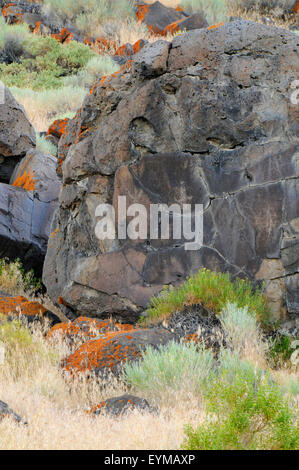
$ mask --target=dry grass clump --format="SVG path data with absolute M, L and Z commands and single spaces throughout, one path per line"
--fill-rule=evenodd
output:
M 78 379 L 69 380 L 62 375 L 59 367 L 60 361 L 68 352 L 65 345 L 53 347 L 44 340 L 43 332 L 36 328 L 31 334 L 16 322 L 5 327 L 5 335 L 0 333 L 0 341 L 5 340 L 7 360 L 0 368 L 0 398 L 29 422 L 28 426 L 18 426 L 8 418 L 0 423 L 0 449 L 128 449 L 178 449 L 183 439 L 186 419 L 195 424 L 202 412 L 197 399 L 190 400 L 187 410 L 184 400 L 178 395 L 170 407 L 163 407 L 159 416 L 135 413 L 119 419 L 113 419 L 106 416 L 93 417 L 86 413 L 87 408 L 109 398 L 123 394 L 127 391 L 125 386 L 113 379 L 101 384 L 92 379 L 86 380 L 83 375 Z
M 29 89 L 23 89 L 15 87 L 9 88 L 16 99 L 24 108 L 29 119 L 36 131 L 41 132 L 47 130 L 54 120 L 67 117 L 73 118 L 77 110 L 82 104 L 87 93 L 84 87 L 67 86 L 57 89 L 52 89 L 40 91 L 36 91 Z
M 242 390 L 252 391 L 251 384 L 260 377 L 260 373 L 274 378 L 289 401 L 291 408 L 282 408 L 284 420 L 298 405 L 298 376 L 296 368 L 272 372 L 267 365 L 263 373 L 258 365 L 250 361 L 246 356 L 250 350 L 244 342 L 245 328 L 249 328 L 249 336 L 256 339 L 253 348 L 263 356 L 263 348 L 256 323 L 250 321 L 248 312 L 243 311 L 241 321 L 233 322 L 236 312 L 233 306 L 228 305 L 223 317 L 223 324 L 231 339 L 230 348 L 221 352 L 217 361 L 209 351 L 200 350 L 198 359 L 195 346 L 173 344 L 144 356 L 144 364 L 126 367 L 126 372 L 134 389 L 129 392 L 148 399 L 151 405 L 158 406 L 161 412 L 157 415 L 143 414 L 137 411 L 118 419 L 107 416 L 94 417 L 86 412 L 89 408 L 107 399 L 129 391 L 128 386 L 112 377 L 108 380 L 99 382 L 95 377 L 86 378 L 85 374 L 75 377 L 64 375 L 60 366 L 62 359 L 71 352 L 69 344 L 62 341 L 50 342 L 45 339 L 45 330 L 36 325 L 27 329 L 18 321 L 0 323 L 0 340 L 5 346 L 5 362 L 0 365 L 0 398 L 29 422 L 28 426 L 17 425 L 8 418 L 0 422 L 0 449 L 98 449 L 109 450 L 152 449 L 179 449 L 184 441 L 187 422 L 190 429 L 208 431 L 209 423 L 213 423 L 211 412 L 206 405 L 206 400 L 212 399 L 214 391 L 219 388 L 216 398 L 221 400 L 220 405 L 229 412 L 227 403 L 234 403 L 233 393 L 238 392 L 242 400 L 242 408 L 235 410 L 253 416 L 254 425 L 254 394 L 244 398 Z M 219 446 L 234 445 L 235 434 L 233 429 L 227 427 L 232 421 L 220 421 L 215 432 L 219 439 Z M 223 423 L 229 436 L 229 443 L 223 441 L 222 436 L 217 434 Z M 186 387 L 186 372 L 195 384 L 197 375 L 201 386 Z M 277 387 L 272 392 L 271 379 L 269 393 L 273 392 L 278 404 L 281 399 Z M 238 381 L 231 384 L 225 379 L 230 376 Z M 201 439 L 202 445 L 215 445 Z M 297 439 L 289 436 L 292 446 Z M 184 351 L 183 360 L 180 356 L 180 351 Z M 289 428 L 286 422 L 284 430 Z M 296 426 L 294 421 L 289 426 Z M 187 446 L 193 446 L 193 441 Z

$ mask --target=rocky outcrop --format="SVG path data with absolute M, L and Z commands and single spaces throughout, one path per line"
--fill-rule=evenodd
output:
M 136 410 L 142 413 L 157 413 L 157 410 L 148 403 L 145 399 L 128 394 L 124 394 L 124 395 L 108 399 L 91 408 L 88 412 L 96 416 L 104 414 L 109 415 L 112 417 L 118 417 L 126 415 Z
M 15 166 L 19 163 L 21 158 L 33 147 L 35 147 L 35 133 L 33 128 L 26 115 L 23 107 L 17 103 L 10 91 L 0 81 L 0 183 L 8 183 L 14 170 Z
M 53 215 L 58 205 L 58 196 L 61 184 L 56 174 L 56 158 L 46 155 L 32 149 L 20 162 L 15 168 L 10 180 L 10 185 L 0 183 L 0 257 L 7 257 L 11 259 L 21 258 L 25 269 L 34 269 L 37 275 L 41 275 L 44 259 L 51 230 Z
M 299 77 L 298 36 L 280 29 L 244 21 L 237 21 L 211 30 L 195 30 L 177 37 L 170 43 L 162 41 L 146 45 L 120 72 L 105 78 L 95 85 L 74 120 L 69 123 L 59 145 L 59 155 L 63 171 L 63 186 L 53 228 L 55 235 L 49 244 L 44 271 L 44 281 L 54 302 L 61 296 L 69 310 L 103 318 L 111 313 L 128 321 L 134 321 L 145 308 L 150 297 L 157 294 L 165 284 L 178 284 L 189 274 L 204 266 L 212 270 L 230 272 L 232 276 L 248 277 L 259 282 L 265 281 L 274 316 L 298 313 L 298 253 L 299 231 L 298 162 L 299 108 L 291 100 L 292 82 Z M 185 239 L 156 240 L 150 237 L 142 240 L 99 240 L 95 233 L 97 219 L 95 212 L 98 204 L 112 203 L 117 212 L 118 196 L 127 196 L 127 206 L 137 202 L 148 208 L 150 204 L 202 204 L 204 209 L 204 245 L 196 251 L 185 251 Z

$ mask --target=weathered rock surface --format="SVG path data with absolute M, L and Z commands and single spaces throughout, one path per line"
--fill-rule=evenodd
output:
M 142 353 L 148 345 L 156 349 L 167 344 L 176 339 L 175 335 L 164 329 L 152 329 L 143 329 L 121 332 L 118 331 L 107 333 L 98 339 L 92 340 L 85 343 L 72 354 L 65 359 L 62 364 L 65 372 L 73 374 L 84 373 L 88 375 L 93 374 L 100 377 L 104 377 L 108 374 L 112 373 L 118 376 L 124 362 L 134 362 L 140 359 Z
M 153 33 L 158 34 L 163 32 L 166 26 L 172 23 L 186 18 L 188 15 L 181 11 L 177 11 L 176 9 L 167 7 L 160 2 L 157 1 L 149 5 L 145 2 L 140 2 L 136 7 L 136 18 L 146 24 L 149 30 Z
M 61 184 L 56 174 L 56 166 L 57 162 L 54 157 L 43 154 L 32 149 L 20 162 L 15 169 L 10 181 L 11 185 L 0 184 L 0 257 L 7 257 L 11 259 L 20 258 L 26 269 L 34 268 L 37 274 L 41 274 L 49 237 L 51 232 L 51 225 L 54 213 L 58 205 L 58 196 Z
M 26 115 L 23 107 L 17 103 L 10 91 L 0 81 L 0 183 L 8 183 L 12 174 L 14 167 L 18 164 L 20 160 L 31 148 L 35 147 L 35 133 L 33 128 Z
M 150 406 L 148 402 L 145 399 L 128 394 L 123 395 L 118 397 L 114 397 L 106 400 L 97 405 L 90 410 L 88 412 L 93 414 L 97 416 L 104 414 L 109 415 L 113 417 L 118 417 L 126 415 L 131 412 L 135 410 L 144 413 L 156 413 L 157 411 L 154 407 Z
M 0 423 L 5 418 L 11 418 L 19 424 L 22 424 L 26 425 L 28 423 L 25 421 L 11 409 L 9 407 L 6 403 L 0 400 Z
M 291 103 L 291 83 L 299 77 L 298 36 L 280 29 L 244 21 L 236 21 L 212 30 L 196 30 L 175 38 L 172 43 L 163 41 L 145 46 L 124 69 L 94 86 L 74 120 L 68 123 L 65 135 L 60 139 L 59 156 L 63 165 L 63 186 L 53 228 L 56 234 L 49 245 L 44 270 L 44 281 L 54 302 L 61 296 L 70 310 L 93 316 L 104 317 L 112 314 L 133 322 L 145 308 L 150 297 L 158 293 L 165 284 L 181 282 L 189 274 L 203 267 L 265 282 L 275 315 L 298 314 L 299 166 L 299 107 Z M 148 206 L 153 203 L 204 204 L 204 245 L 198 251 L 185 251 L 185 240 L 99 240 L 95 234 L 97 205 L 112 202 L 117 210 L 118 195 L 127 196 L 127 207 L 134 202 Z

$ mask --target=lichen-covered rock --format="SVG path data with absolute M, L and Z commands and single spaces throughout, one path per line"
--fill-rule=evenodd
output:
M 37 301 L 29 301 L 26 297 L 22 296 L 11 297 L 11 296 L 0 294 L 0 315 L 4 315 L 8 319 L 12 319 L 18 317 L 24 317 L 28 323 L 37 322 L 42 323 L 46 321 L 50 326 L 54 326 L 55 324 L 60 323 L 60 319 L 53 313 L 48 310 Z
M 57 162 L 55 158 L 32 149 L 19 163 L 15 168 L 10 180 L 10 185 L 0 183 L 0 257 L 7 257 L 13 259 L 20 258 L 26 269 L 35 269 L 36 273 L 41 275 L 44 259 L 51 230 L 51 226 L 54 213 L 58 205 L 58 197 L 61 183 L 56 173 Z
M 142 352 L 146 346 L 150 346 L 154 348 L 158 348 L 165 345 L 171 341 L 176 339 L 175 335 L 166 330 L 160 329 L 140 329 L 136 330 L 122 332 L 116 331 L 107 333 L 98 339 L 91 340 L 84 344 L 63 361 L 63 365 L 64 371 L 72 374 L 85 373 L 87 374 L 92 373 L 103 378 L 107 373 L 119 374 L 122 365 L 126 362 L 133 362 L 141 358 Z
M 126 415 L 131 412 L 135 410 L 144 413 L 157 413 L 157 409 L 149 405 L 148 401 L 142 398 L 138 397 L 128 394 L 124 394 L 124 395 L 108 399 L 91 408 L 88 412 L 97 416 L 104 414 L 109 415 L 113 417 L 118 417 Z
M 157 1 L 149 5 L 144 2 L 139 2 L 136 6 L 136 18 L 140 21 L 147 25 L 149 31 L 155 34 L 163 34 L 165 28 L 170 24 L 185 18 L 189 16 L 182 11 L 175 10 L 177 9 L 167 7 L 160 2 Z
M 5 418 L 11 418 L 16 422 L 19 424 L 22 424 L 27 425 L 27 422 L 25 421 L 17 414 L 11 409 L 9 407 L 6 403 L 0 400 L 0 423 Z
M 0 81 L 0 182 L 8 183 L 15 167 L 23 156 L 36 144 L 35 132 L 25 113 L 24 108 L 18 104 L 9 90 Z
M 70 121 L 58 148 L 63 172 L 63 186 L 53 228 L 56 235 L 48 246 L 43 278 L 54 303 L 60 296 L 71 311 L 105 318 L 110 314 L 130 322 L 135 320 L 146 307 L 150 297 L 157 294 L 164 285 L 180 283 L 190 274 L 203 267 L 266 283 L 266 289 L 275 317 L 283 316 L 287 313 L 298 314 L 298 299 L 299 181 L 298 174 L 299 108 L 291 99 L 293 81 L 299 78 L 298 36 L 287 31 L 246 21 L 235 21 L 210 30 L 195 30 L 176 37 L 171 43 L 164 41 L 146 45 L 120 72 L 102 80 L 95 85 L 74 120 Z M 127 207 L 133 203 L 143 204 L 147 208 L 152 204 L 204 204 L 204 245 L 198 251 L 185 251 L 185 240 L 99 240 L 95 235 L 97 205 L 104 203 L 112 204 L 116 210 L 118 196 L 127 196 Z
M 85 343 L 90 340 L 100 337 L 110 332 L 125 331 L 130 331 L 134 329 L 134 326 L 129 324 L 122 324 L 116 323 L 111 319 L 102 321 L 86 317 L 80 317 L 72 322 L 63 322 L 56 325 L 47 333 L 47 337 L 49 340 L 58 339 L 68 341 L 70 344 L 75 343 Z

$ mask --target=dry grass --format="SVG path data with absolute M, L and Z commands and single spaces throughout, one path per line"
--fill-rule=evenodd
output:
M 64 345 L 61 349 L 56 346 L 54 354 L 50 346 L 45 343 L 40 332 L 34 331 L 35 340 L 43 350 L 43 354 L 25 355 L 21 349 L 14 352 L 13 358 L 18 364 L 18 370 L 22 370 L 22 376 L 15 375 L 16 363 L 0 365 L 0 398 L 30 423 L 28 427 L 17 425 L 8 418 L 0 424 L 0 449 L 122 449 L 178 449 L 184 437 L 184 427 L 187 421 L 197 424 L 202 412 L 199 404 L 195 399 L 188 402 L 188 409 L 186 409 L 186 397 L 177 397 L 170 406 L 163 406 L 159 416 L 135 412 L 129 416 L 117 419 L 101 416 L 95 418 L 86 413 L 87 408 L 109 397 L 118 396 L 127 390 L 113 379 L 105 387 L 92 380 L 87 383 L 84 379 L 69 383 L 62 375 L 59 369 L 59 361 L 67 352 Z
M 125 385 L 112 378 L 104 383 L 91 378 L 87 381 L 84 375 L 74 380 L 63 375 L 60 366 L 61 361 L 71 350 L 67 344 L 59 341 L 51 344 L 45 340 L 44 330 L 36 326 L 32 332 L 32 340 L 28 340 L 28 335 L 22 326 L 20 330 L 15 325 L 3 323 L 0 327 L 0 340 L 6 344 L 6 362 L 0 366 L 0 399 L 8 404 L 17 413 L 29 422 L 28 426 L 18 425 L 9 419 L 3 420 L 0 425 L 0 449 L 43 449 L 71 449 L 120 450 L 142 449 L 155 450 L 179 449 L 184 439 L 184 428 L 187 422 L 195 426 L 205 421 L 206 415 L 200 398 L 182 391 L 173 392 L 170 399 L 168 394 L 157 403 L 153 397 L 149 399 L 151 405 L 160 407 L 159 415 L 142 414 L 137 411 L 130 415 L 117 419 L 106 416 L 93 417 L 86 412 L 89 407 L 111 397 L 120 395 L 128 391 Z M 293 370 L 283 369 L 272 374 L 283 386 L 291 380 L 298 380 L 298 374 Z M 260 345 L 253 348 L 256 354 Z M 1 328 L 6 328 L 4 335 Z

